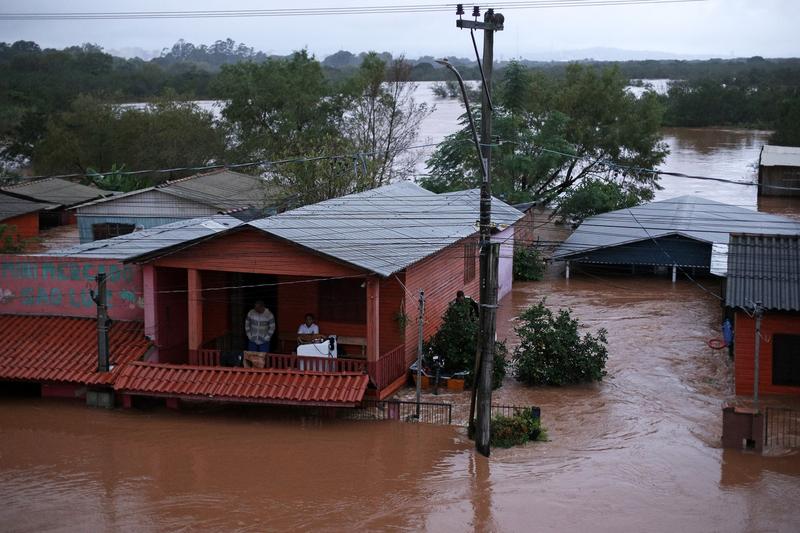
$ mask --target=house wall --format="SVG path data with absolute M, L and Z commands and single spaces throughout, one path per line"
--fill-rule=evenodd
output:
M 800 387 L 777 386 L 772 384 L 772 345 L 770 341 L 773 334 L 795 334 L 800 335 L 800 313 L 774 313 L 766 312 L 762 318 L 759 363 L 759 394 L 800 394 Z M 752 395 L 755 371 L 754 367 L 755 339 L 755 319 L 738 310 L 735 315 L 735 353 L 734 370 L 735 394 L 740 395 Z
M 115 320 L 144 320 L 142 275 L 141 268 L 135 265 L 124 265 L 115 260 L 101 259 L 87 261 L 82 259 L 46 256 L 33 256 L 0 254 L 0 314 L 50 315 L 85 317 L 96 317 L 96 306 L 91 298 L 90 289 L 95 288 L 95 277 L 100 272 L 108 273 L 108 301 L 110 317 Z
M 306 312 L 314 314 L 322 334 L 334 334 L 340 336 L 367 337 L 366 323 L 349 323 L 337 321 L 331 317 L 320 316 L 318 304 L 319 292 L 325 290 L 326 281 L 313 281 L 315 278 L 290 276 L 278 276 L 278 302 L 276 314 L 278 336 L 289 344 L 295 339 L 298 326 L 304 321 Z M 399 326 L 398 316 L 404 304 L 402 285 L 393 277 L 380 280 L 379 322 L 379 353 L 385 353 L 403 343 L 403 335 Z M 362 296 L 366 299 L 366 290 L 362 289 Z
M 21 240 L 31 239 L 37 237 L 39 232 L 39 212 L 33 212 L 13 217 L 0 221 L 0 225 L 7 226 L 7 233 L 3 233 L 13 237 L 15 243 Z
M 542 208 L 533 206 L 524 212 L 523 218 L 520 219 L 513 225 L 514 229 L 514 236 L 515 246 L 520 246 L 524 247 L 529 246 L 535 241 L 535 236 L 534 232 L 536 215 L 539 214 L 541 220 L 544 220 Z
M 156 267 L 154 271 L 154 278 L 153 287 L 156 292 L 154 296 L 155 306 L 153 317 L 155 324 L 145 324 L 145 330 L 155 331 L 154 345 L 158 362 L 179 363 L 187 363 L 188 349 L 188 300 L 186 291 L 187 287 L 187 272 L 183 269 Z
M 418 293 L 421 288 L 425 291 L 425 317 L 423 329 L 423 338 L 427 339 L 439 329 L 442 323 L 442 318 L 450 302 L 454 300 L 458 290 L 463 290 L 467 296 L 479 301 L 479 275 L 478 254 L 474 254 L 474 279 L 464 282 L 465 258 L 465 244 L 477 244 L 477 235 L 462 240 L 410 267 L 406 271 L 406 287 L 415 297 L 407 296 L 405 304 L 408 317 L 405 336 L 406 358 L 409 363 L 417 357 L 418 331 Z
M 152 190 L 86 206 L 76 209 L 79 233 L 81 243 L 93 241 L 91 225 L 102 223 L 113 223 L 130 224 L 144 228 L 149 228 L 190 218 L 213 215 L 219 212 L 216 208 L 176 197 L 157 190 Z
M 365 273 L 348 265 L 337 263 L 298 246 L 281 241 L 255 229 L 247 228 L 229 233 L 223 237 L 200 243 L 185 250 L 154 261 L 155 266 L 179 268 L 193 268 L 203 270 L 215 270 L 233 272 L 244 272 L 279 275 L 327 277 L 361 275 Z
M 800 188 L 800 167 L 774 166 L 759 166 L 759 194 L 763 196 L 800 196 L 800 190 L 791 190 L 768 187 L 770 186 Z
M 512 225 L 492 237 L 492 242 L 500 243 L 500 255 L 498 263 L 498 302 L 511 291 L 513 282 L 513 261 L 515 241 L 515 227 Z

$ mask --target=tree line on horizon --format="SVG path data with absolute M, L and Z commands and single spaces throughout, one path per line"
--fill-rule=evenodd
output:
M 322 156 L 316 161 L 292 161 L 279 169 L 254 166 L 250 171 L 270 173 L 274 180 L 299 193 L 306 203 L 377 186 L 413 174 L 415 160 L 408 148 L 415 143 L 420 123 L 432 109 L 415 101 L 413 87 L 424 69 L 447 70 L 431 64 L 374 52 L 357 55 L 343 51 L 319 61 L 305 51 L 270 57 L 229 39 L 206 47 L 180 42 L 151 61 L 115 58 L 93 44 L 45 51 L 32 42 L 0 43 L 0 155 L 6 164 L 27 163 L 35 174 L 106 174 L 95 183 L 108 188 L 129 190 L 188 173 L 124 176 L 123 170 L 201 166 L 246 161 L 272 161 L 304 155 Z M 625 170 L 658 166 L 666 154 L 660 132 L 662 125 L 719 125 L 775 128 L 779 142 L 800 145 L 797 116 L 800 61 L 754 58 L 734 61 L 654 61 L 611 63 L 549 63 L 544 66 L 523 61 L 504 62 L 495 73 L 496 132 L 500 138 L 493 161 L 497 193 L 509 202 L 558 202 L 565 218 L 578 219 L 600 211 L 629 206 L 650 199 L 657 184 L 655 176 Z M 479 182 L 478 163 L 465 128 L 443 140 L 428 163 L 431 173 L 421 181 L 431 190 L 444 191 L 474 187 Z M 666 96 L 648 92 L 638 99 L 625 89 L 632 79 L 657 75 L 676 79 Z M 205 97 L 227 101 L 219 121 L 191 101 Z M 151 103 L 145 107 L 118 105 L 130 101 Z

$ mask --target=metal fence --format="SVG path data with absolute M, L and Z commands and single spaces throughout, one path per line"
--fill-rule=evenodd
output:
M 342 410 L 342 418 L 358 420 L 394 420 L 448 425 L 452 423 L 452 404 L 447 403 L 419 402 L 419 416 L 417 416 L 417 403 L 413 401 L 385 400 L 368 400 L 363 401 L 358 408 Z
M 774 447 L 785 448 L 800 448 L 800 410 L 794 410 L 786 408 L 767 407 L 765 411 L 765 420 L 764 443 L 766 448 Z
M 491 416 L 494 417 L 498 416 L 511 417 L 522 412 L 524 409 L 529 408 L 533 411 L 533 416 L 536 420 L 540 418 L 541 411 L 539 407 L 532 406 L 528 407 L 512 405 L 496 405 L 494 403 L 491 407 Z
M 417 403 L 413 401 L 389 400 L 375 400 L 367 399 L 362 401 L 361 406 L 351 409 L 342 409 L 338 415 L 342 418 L 353 420 L 395 420 L 409 422 L 420 422 L 424 423 L 449 425 L 453 424 L 453 405 L 448 403 L 420 402 L 419 407 L 419 414 L 417 418 Z M 510 417 L 520 413 L 527 408 L 532 409 L 535 420 L 540 418 L 540 408 L 533 406 L 528 407 L 512 405 L 491 405 L 491 417 L 500 416 Z M 465 421 L 460 420 L 455 423 L 467 425 Z

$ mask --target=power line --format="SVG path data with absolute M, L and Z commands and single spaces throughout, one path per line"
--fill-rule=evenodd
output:
M 0 13 L 0 20 L 11 21 L 54 21 L 99 20 L 170 19 L 239 18 L 259 18 L 282 17 L 365 15 L 454 12 L 456 4 L 412 4 L 404 5 L 350 6 L 315 8 L 291 8 L 244 10 L 141 11 L 55 12 L 20 12 Z M 484 7 L 489 8 L 511 10 L 625 6 L 692 3 L 703 2 L 707 0 L 530 0 L 513 2 L 488 2 Z

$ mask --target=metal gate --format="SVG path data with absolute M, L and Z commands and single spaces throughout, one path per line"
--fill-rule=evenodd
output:
M 794 410 L 786 408 L 781 408 L 769 407 L 765 409 L 765 421 L 764 442 L 765 448 L 800 448 L 800 410 Z

